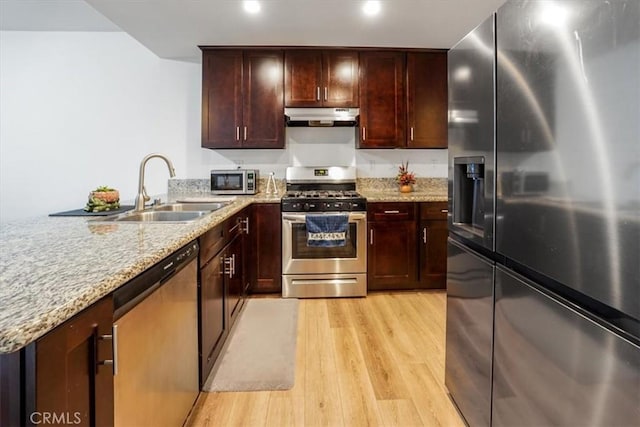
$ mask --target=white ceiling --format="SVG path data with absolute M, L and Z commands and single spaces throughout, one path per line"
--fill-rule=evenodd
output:
M 449 48 L 502 4 L 505 0 L 381 0 L 382 8 L 380 14 L 374 17 L 364 16 L 361 9 L 364 0 L 261 0 L 263 10 L 255 16 L 244 13 L 241 0 L 0 0 L 0 30 L 56 31 L 125 31 L 160 57 L 200 62 L 199 45 L 294 46 L 406 47 L 429 48 Z

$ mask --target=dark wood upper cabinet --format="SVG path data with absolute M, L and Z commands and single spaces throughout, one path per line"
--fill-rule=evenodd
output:
M 271 49 L 241 50 L 224 49 L 203 49 L 202 122 L 202 146 L 206 148 L 284 148 L 283 55 L 283 51 Z
M 407 52 L 407 148 L 447 148 L 447 114 L 448 104 L 447 81 L 447 52 Z
M 357 51 L 353 51 L 336 49 L 337 50 L 287 50 L 285 54 L 285 105 L 291 107 L 358 107 L 359 56 Z
M 203 60 L 202 105 L 202 146 L 208 148 L 239 148 L 243 145 L 239 135 L 239 128 L 242 124 L 242 63 L 243 59 L 241 51 L 224 50 L 220 51 L 203 51 Z
M 316 50 L 296 50 L 285 52 L 285 105 L 293 107 L 314 107 L 322 105 L 321 91 L 323 86 L 322 77 L 322 51 Z
M 397 51 L 371 51 L 360 53 L 360 129 L 359 148 L 393 148 L 404 147 L 406 143 L 405 60 L 405 53 Z
M 244 98 L 243 107 L 244 133 L 243 148 L 284 148 L 284 114 L 283 91 L 283 51 L 253 50 L 244 52 L 243 88 Z
M 359 104 L 359 57 L 358 52 L 354 51 L 333 50 L 323 52 L 323 76 L 325 88 L 323 106 L 330 107 L 357 107 Z

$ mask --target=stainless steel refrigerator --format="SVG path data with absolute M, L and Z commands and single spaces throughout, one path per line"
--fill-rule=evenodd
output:
M 593 0 L 523 1 L 510 1 L 449 51 L 449 193 L 450 231 L 448 269 L 446 385 L 469 425 L 637 425 L 640 415 L 640 96 L 640 2 Z

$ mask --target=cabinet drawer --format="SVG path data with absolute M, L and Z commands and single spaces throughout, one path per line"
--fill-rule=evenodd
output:
M 420 219 L 433 219 L 437 220 L 439 219 L 446 220 L 448 212 L 448 202 L 424 202 L 420 204 Z
M 203 266 L 223 248 L 227 240 L 227 236 L 225 224 L 221 224 L 208 231 L 200 237 L 200 266 Z
M 226 244 L 230 242 L 235 235 L 242 234 L 243 228 L 247 226 L 245 222 L 248 210 L 244 210 L 228 219 L 223 223 L 216 226 L 201 236 L 199 241 L 200 245 L 200 266 L 203 266 L 221 250 Z
M 399 221 L 414 220 L 415 216 L 416 204 L 411 202 L 400 202 L 388 203 L 372 203 L 368 204 L 368 221 Z

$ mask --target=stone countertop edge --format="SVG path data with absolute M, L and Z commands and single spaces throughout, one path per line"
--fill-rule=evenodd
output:
M 361 190 L 360 193 L 366 198 L 368 203 L 383 202 L 445 202 L 449 199 L 446 193 L 423 191 L 416 191 L 408 193 L 400 193 L 399 191 L 387 190 L 376 191 L 370 190 Z
M 15 352 L 31 343 L 182 247 L 253 203 L 279 203 L 281 195 L 267 195 L 259 193 L 253 196 L 239 196 L 227 206 L 196 221 L 176 224 L 110 223 L 88 220 L 82 217 L 41 217 L 0 224 L 0 248 L 2 255 L 0 259 L 0 354 Z M 367 190 L 360 191 L 369 202 L 400 201 L 414 202 L 429 201 L 446 201 L 446 194 L 421 191 L 405 194 L 390 190 L 374 191 Z

